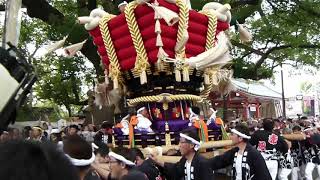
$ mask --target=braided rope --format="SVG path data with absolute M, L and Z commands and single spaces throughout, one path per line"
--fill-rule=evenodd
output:
M 109 76 L 114 80 L 116 79 L 120 81 L 122 80 L 121 75 L 120 66 L 112 40 L 110 34 L 108 26 L 108 22 L 113 18 L 116 16 L 112 15 L 109 15 L 111 14 L 105 16 L 100 20 L 99 25 L 103 39 L 104 45 L 106 47 L 106 51 L 110 62 L 109 72 Z
M 209 10 L 203 10 L 205 11 L 200 11 L 200 13 L 205 15 L 207 16 L 209 21 L 208 22 L 208 28 L 206 42 L 206 50 L 208 50 L 214 47 L 216 30 L 217 26 L 217 17 L 214 13 L 213 11 Z
M 212 67 L 210 67 L 206 69 L 204 73 L 208 74 L 210 78 L 210 82 L 208 85 L 204 85 L 204 89 L 200 94 L 201 97 L 203 98 L 207 98 L 212 90 L 214 86 L 213 83 L 212 78 L 211 78 L 213 75 L 217 76 L 218 68 L 214 66 Z
M 139 76 L 142 72 L 147 70 L 150 66 L 148 62 L 148 58 L 147 53 L 145 49 L 139 28 L 137 22 L 134 12 L 134 10 L 138 5 L 137 1 L 133 1 L 127 5 L 124 12 L 132 40 L 137 54 L 137 56 L 135 64 L 133 71 L 134 76 Z
M 215 45 L 215 37 L 217 25 L 217 18 L 213 11 L 207 10 L 203 10 L 205 11 L 200 11 L 200 13 L 206 15 L 208 18 L 208 28 L 206 42 L 206 50 L 208 50 L 214 47 Z M 213 88 L 213 83 L 211 78 L 210 78 L 210 82 L 209 84 L 204 86 L 204 90 L 201 93 L 201 97 L 206 98 L 208 97 Z M 208 67 L 210 68 L 206 68 L 204 73 L 208 75 L 209 75 L 209 77 L 212 77 L 213 74 L 216 73 L 217 69 L 214 67 Z
M 177 42 L 180 42 L 183 36 L 184 31 L 188 28 L 189 14 L 189 10 L 184 1 L 182 0 L 177 0 L 176 3 L 176 4 L 179 8 L 179 20 L 177 36 Z M 185 47 L 183 47 L 180 51 L 176 52 L 176 57 L 180 57 L 184 58 L 185 54 Z
M 173 95 L 165 96 L 161 95 L 147 96 L 140 97 L 128 100 L 128 105 L 130 106 L 134 106 L 139 103 L 146 102 L 157 102 L 165 99 L 170 102 L 172 101 L 187 100 L 196 101 L 200 101 L 203 99 L 199 96 L 187 94 L 180 94 L 178 95 Z

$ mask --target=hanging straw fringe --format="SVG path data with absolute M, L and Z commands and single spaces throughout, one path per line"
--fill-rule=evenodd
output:
M 62 47 L 63 47 L 63 44 L 64 46 L 66 40 L 68 37 L 69 36 L 65 36 L 62 40 L 58 41 L 55 42 L 47 47 L 47 50 L 46 55 L 51 53 L 56 50 Z
M 80 51 L 87 40 L 85 40 L 81 42 L 76 44 L 71 45 L 65 48 L 65 53 L 66 53 L 68 57 L 72 57 L 79 51 Z
M 206 72 L 204 75 L 204 83 L 205 85 L 209 85 L 210 83 L 210 78 L 208 74 Z
M 158 47 L 163 47 L 163 42 L 162 41 L 161 34 L 157 34 L 156 45 Z
M 140 83 L 143 84 L 147 83 L 147 75 L 145 70 L 144 69 L 141 73 L 140 78 Z
M 187 66 L 183 68 L 183 74 L 182 72 L 183 76 L 183 81 L 185 82 L 189 82 L 190 81 L 189 74 L 189 67 Z
M 161 27 L 160 22 L 157 18 L 155 25 L 155 33 L 160 34 L 161 32 Z
M 108 85 L 109 85 L 110 81 L 109 83 L 108 70 L 106 69 L 105 68 L 104 73 L 105 77 L 104 75 L 105 79 L 105 84 Z
M 177 82 L 181 82 L 181 74 L 180 70 L 176 69 L 175 70 L 175 78 Z

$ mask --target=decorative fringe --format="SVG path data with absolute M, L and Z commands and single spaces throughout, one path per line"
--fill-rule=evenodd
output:
M 179 17 L 178 14 L 173 11 L 162 6 L 157 6 L 147 3 L 149 7 L 150 5 L 155 11 L 155 18 L 157 13 L 157 17 L 158 15 L 165 20 L 168 25 L 171 26 L 178 22 L 179 21 Z M 158 17 L 155 19 L 159 19 Z
M 190 81 L 189 74 L 189 67 L 188 66 L 183 68 L 183 74 L 182 72 L 183 76 L 183 81 L 185 82 L 189 82 Z
M 147 83 L 147 77 L 146 70 L 143 70 L 140 75 L 140 83 L 143 84 Z
M 157 56 L 158 59 L 164 59 L 164 58 L 169 56 L 162 47 L 159 47 L 159 50 Z
M 181 82 L 181 74 L 180 70 L 176 69 L 175 70 L 175 78 L 177 82 Z
M 51 53 L 56 50 L 62 47 L 63 47 L 63 44 L 64 46 L 66 40 L 68 36 L 65 36 L 62 40 L 54 42 L 53 44 L 48 46 L 47 49 L 46 55 Z
M 155 32 L 156 34 L 160 34 L 161 32 L 161 27 L 160 22 L 157 18 L 155 25 Z
M 105 84 L 108 85 L 109 85 L 110 81 L 109 83 L 108 70 L 106 69 L 105 68 L 104 73 L 105 77 L 104 75 L 105 79 Z
M 156 45 L 158 47 L 163 47 L 163 42 L 162 41 L 161 34 L 157 34 Z
M 210 78 L 208 74 L 206 72 L 204 75 L 204 83 L 205 85 L 209 85 L 210 83 Z
M 118 79 L 116 76 L 113 80 L 113 89 L 118 89 L 119 88 L 119 84 Z
M 252 36 L 248 30 L 244 27 L 242 27 L 244 26 L 240 24 L 236 24 L 238 25 L 238 29 L 240 37 L 240 40 L 246 43 L 252 41 Z
M 76 44 L 71 45 L 65 48 L 65 53 L 66 53 L 68 57 L 72 57 L 79 51 L 80 51 L 87 40 L 85 40 L 81 42 Z

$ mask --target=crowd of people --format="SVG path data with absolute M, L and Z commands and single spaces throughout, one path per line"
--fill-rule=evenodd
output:
M 84 126 L 75 124 L 60 128 L 54 128 L 48 122 L 32 127 L 27 126 L 22 129 L 12 128 L 0 132 L 0 179 L 16 180 L 20 179 L 33 180 L 59 179 L 102 180 L 113 179 L 118 180 L 131 179 L 162 180 L 160 179 L 210 180 L 215 179 L 214 172 L 220 169 L 231 167 L 231 178 L 237 180 L 268 180 L 305 179 L 310 180 L 315 178 L 314 169 L 320 174 L 320 137 L 318 129 L 320 125 L 320 120 L 303 117 L 299 120 L 288 119 L 284 120 L 270 119 L 243 121 L 234 121 L 226 123 L 225 127 L 230 136 L 234 146 L 222 154 L 209 159 L 204 158 L 198 151 L 201 143 L 199 133 L 190 127 L 180 132 L 179 149 L 180 161 L 176 163 L 169 163 L 163 162 L 161 156 L 152 153 L 146 157 L 140 148 L 112 147 L 112 132 L 113 125 L 105 122 L 98 127 L 91 124 Z M 305 140 L 286 140 L 282 134 L 298 134 L 303 136 Z

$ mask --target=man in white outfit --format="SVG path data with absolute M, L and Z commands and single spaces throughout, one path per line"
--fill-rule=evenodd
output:
M 153 130 L 151 128 L 152 122 L 147 118 L 148 116 L 148 112 L 146 108 L 145 107 L 141 107 L 143 108 L 138 109 L 137 113 L 138 123 L 136 127 L 137 129 L 142 131 L 153 132 Z

